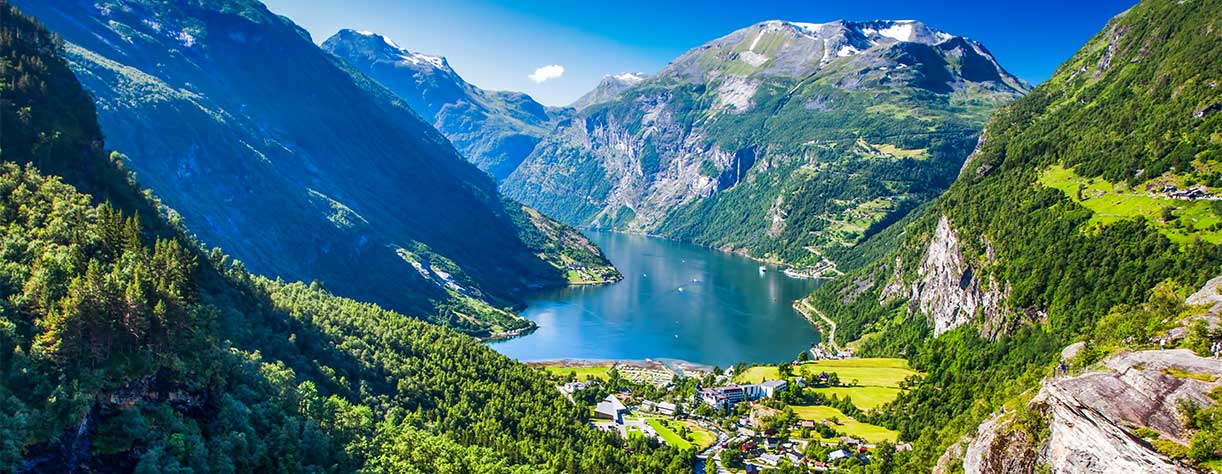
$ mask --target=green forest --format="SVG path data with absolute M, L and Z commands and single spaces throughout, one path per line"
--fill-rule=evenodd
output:
M 206 250 L 171 219 L 149 191 L 139 191 L 131 174 L 104 147 L 91 103 L 61 57 L 62 40 L 0 0 L 0 36 L 4 164 L 0 165 L 0 378 L 0 471 L 55 471 L 65 466 L 90 471 L 172 472 L 326 472 L 511 473 L 544 472 L 690 472 L 691 456 L 641 439 L 624 441 L 586 426 L 587 414 L 559 396 L 543 372 L 511 361 L 463 334 L 371 305 L 330 295 L 317 284 L 289 283 L 253 276 L 220 249 Z

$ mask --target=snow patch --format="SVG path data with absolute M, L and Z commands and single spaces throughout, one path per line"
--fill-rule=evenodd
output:
M 645 75 L 638 73 L 626 73 L 628 72 L 614 75 L 613 78 L 620 82 L 630 85 L 634 85 L 641 82 L 645 80 Z
M 815 23 L 793 22 L 787 22 L 788 24 L 793 26 L 801 30 L 804 30 L 811 33 L 816 33 L 826 24 L 822 23 Z
M 400 58 L 404 61 L 416 65 L 429 64 L 437 68 L 444 68 L 444 58 L 440 57 L 423 54 L 406 52 L 401 50 Z
M 841 57 L 845 57 L 853 55 L 858 53 L 861 51 L 856 48 L 850 45 L 844 45 L 837 51 L 836 56 Z
M 887 28 L 877 31 L 880 35 L 900 41 L 904 42 L 911 41 L 914 36 L 914 28 L 912 22 L 897 22 L 897 23 Z
M 179 41 L 182 44 L 186 47 L 191 47 L 195 45 L 195 38 L 191 34 L 186 31 L 180 31 L 176 37 Z

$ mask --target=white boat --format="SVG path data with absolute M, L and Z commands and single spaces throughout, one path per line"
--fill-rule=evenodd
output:
M 761 265 L 760 267 L 759 265 L 759 272 L 761 273 L 765 273 L 767 272 L 767 268 L 765 266 Z

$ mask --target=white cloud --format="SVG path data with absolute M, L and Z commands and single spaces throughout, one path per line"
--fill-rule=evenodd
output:
M 548 80 L 558 78 L 564 74 L 565 70 L 562 65 L 546 65 L 538 68 L 531 74 L 527 77 L 532 81 L 536 83 L 541 83 Z

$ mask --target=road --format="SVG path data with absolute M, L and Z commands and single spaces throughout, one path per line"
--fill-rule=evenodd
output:
M 834 350 L 839 351 L 839 347 L 835 343 L 836 323 L 819 311 L 810 303 L 807 297 L 798 301 L 793 307 L 802 314 L 808 321 L 817 326 L 831 328 L 826 333 L 827 336 L 826 341 Z M 827 325 L 824 326 L 815 321 L 811 315 L 812 313 L 820 318 Z
M 712 459 L 714 467 L 714 473 L 719 474 L 730 474 L 730 472 L 721 465 L 719 454 L 721 450 L 721 445 L 729 439 L 729 436 L 717 426 L 702 419 L 693 418 L 693 421 L 702 427 L 711 431 L 717 434 L 717 439 L 713 445 L 697 455 L 698 459 L 704 461 L 697 464 L 696 474 L 704 474 L 708 473 L 707 466 L 709 459 Z

